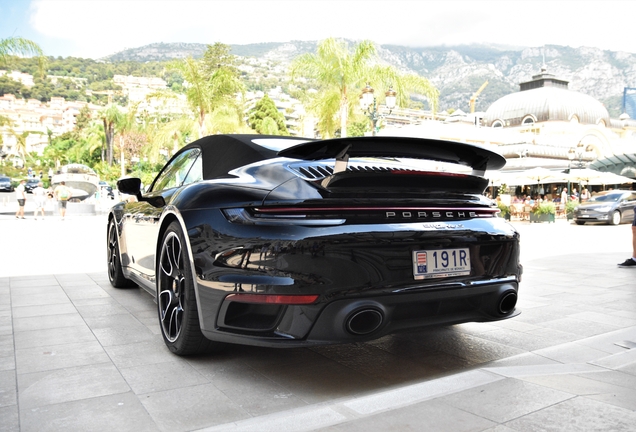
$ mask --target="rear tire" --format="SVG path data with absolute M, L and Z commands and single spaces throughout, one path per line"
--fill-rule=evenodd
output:
M 194 281 L 188 254 L 185 247 L 186 241 L 179 224 L 173 221 L 168 227 L 162 238 L 159 260 L 157 264 L 157 302 L 159 322 L 164 342 L 171 352 L 180 356 L 198 354 L 216 349 L 221 345 L 204 337 L 201 331 L 194 288 Z
M 609 219 L 609 224 L 612 225 L 616 225 L 620 224 L 621 220 L 621 215 L 619 211 L 617 210 L 616 210 L 612 212 Z
M 134 282 L 126 278 L 123 273 L 119 248 L 119 236 L 114 221 L 112 220 L 108 224 L 107 239 L 107 265 L 109 280 L 112 286 L 116 288 L 128 288 L 137 286 Z

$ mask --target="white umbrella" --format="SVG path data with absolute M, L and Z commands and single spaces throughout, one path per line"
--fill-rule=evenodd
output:
M 556 171 L 552 171 L 541 167 L 531 169 L 522 172 L 506 173 L 507 172 L 501 173 L 500 180 L 503 183 L 514 186 L 539 184 L 547 182 L 558 183 L 567 182 L 567 178 L 565 174 Z
M 521 178 L 525 177 L 534 183 L 535 182 L 538 184 L 543 183 L 547 181 L 554 182 L 563 182 L 568 180 L 563 173 L 549 170 L 541 167 L 537 167 L 531 169 L 524 172 Z
M 636 181 L 629 178 L 612 173 L 598 171 L 586 168 L 582 169 L 574 169 L 570 170 L 570 174 L 568 176 L 570 181 L 573 182 L 583 183 L 587 185 L 606 185 L 630 183 L 634 183 Z

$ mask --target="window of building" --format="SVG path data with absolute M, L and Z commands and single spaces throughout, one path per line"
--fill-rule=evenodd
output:
M 497 120 L 493 122 L 492 125 L 493 128 L 501 128 L 505 126 L 501 120 Z

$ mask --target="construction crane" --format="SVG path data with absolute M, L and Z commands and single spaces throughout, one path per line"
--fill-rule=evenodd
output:
M 478 96 L 485 88 L 488 84 L 488 81 L 485 81 L 481 86 L 471 97 L 469 103 L 470 109 L 470 113 L 474 113 L 475 111 L 475 103 Z

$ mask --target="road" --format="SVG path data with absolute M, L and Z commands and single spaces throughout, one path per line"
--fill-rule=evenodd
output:
M 176 357 L 167 351 L 160 336 L 154 301 L 140 289 L 113 289 L 107 281 L 105 259 L 105 216 L 76 216 L 18 220 L 5 213 L 0 220 L 0 430 L 31 431 L 83 430 L 92 431 L 178 431 L 425 430 L 481 431 L 582 430 L 632 431 L 636 422 L 636 352 L 636 292 L 636 270 L 616 268 L 630 253 L 631 226 L 579 226 L 562 221 L 551 224 L 513 223 L 521 233 L 524 272 L 519 304 L 522 314 L 512 319 L 493 323 L 471 323 L 393 335 L 366 343 L 283 350 L 229 345 L 222 353 L 186 358 Z

